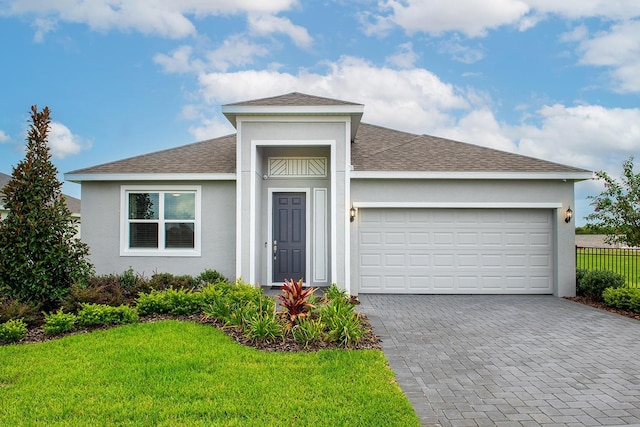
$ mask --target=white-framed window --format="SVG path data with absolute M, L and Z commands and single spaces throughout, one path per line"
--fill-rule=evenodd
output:
M 200 219 L 201 215 L 200 208 L 201 186 L 121 186 L 121 256 L 200 256 Z

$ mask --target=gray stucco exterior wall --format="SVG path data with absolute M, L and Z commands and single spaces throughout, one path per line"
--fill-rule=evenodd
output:
M 90 261 L 94 264 L 97 274 L 121 273 L 133 265 L 136 272 L 149 276 L 157 272 L 197 275 L 206 269 L 214 269 L 231 279 L 235 278 L 235 247 L 236 243 L 235 228 L 235 181 L 217 181 L 191 182 L 177 181 L 148 183 L 151 185 L 169 188 L 176 185 L 186 186 L 195 185 L 201 186 L 201 256 L 120 256 L 121 191 L 123 185 L 145 185 L 140 182 L 110 182 L 84 181 L 82 185 L 83 215 L 83 227 L 82 240 L 90 246 Z

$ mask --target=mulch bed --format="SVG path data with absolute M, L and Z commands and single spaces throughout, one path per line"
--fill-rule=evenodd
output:
M 566 297 L 566 299 L 583 304 L 599 309 L 620 315 L 634 319 L 640 321 L 640 313 L 636 313 L 631 311 L 610 307 L 603 302 L 595 301 L 589 298 L 578 296 L 576 297 Z
M 273 341 L 252 341 L 245 336 L 240 327 L 225 326 L 220 322 L 199 314 L 188 316 L 159 315 L 141 316 L 138 322 L 145 323 L 171 319 L 185 321 L 190 321 L 207 325 L 217 328 L 242 345 L 255 348 L 262 351 L 273 352 L 302 352 L 317 351 L 327 349 L 344 349 L 344 347 L 337 344 L 322 341 L 305 346 L 299 343 L 289 334 L 284 338 Z M 49 336 L 40 327 L 30 328 L 25 339 L 21 340 L 18 344 L 43 342 L 59 338 L 68 335 L 87 333 L 97 330 L 102 330 L 112 328 L 117 326 L 102 326 L 80 329 L 63 335 Z M 359 313 L 360 320 L 366 331 L 359 343 L 346 347 L 350 349 L 381 349 L 380 341 L 373 331 L 366 315 Z

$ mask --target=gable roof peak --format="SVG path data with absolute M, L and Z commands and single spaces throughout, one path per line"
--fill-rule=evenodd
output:
M 227 107 L 239 107 L 244 106 L 248 107 L 253 106 L 269 106 L 273 107 L 294 106 L 304 106 L 308 107 L 313 106 L 362 106 L 362 104 L 325 97 L 316 96 L 298 92 L 291 92 L 286 94 L 275 96 L 239 102 L 227 104 L 222 106 L 223 110 Z

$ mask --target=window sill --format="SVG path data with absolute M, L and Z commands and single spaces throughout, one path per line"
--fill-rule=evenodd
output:
M 120 257 L 200 257 L 202 253 L 198 250 L 155 250 L 152 249 L 148 250 L 120 250 Z

